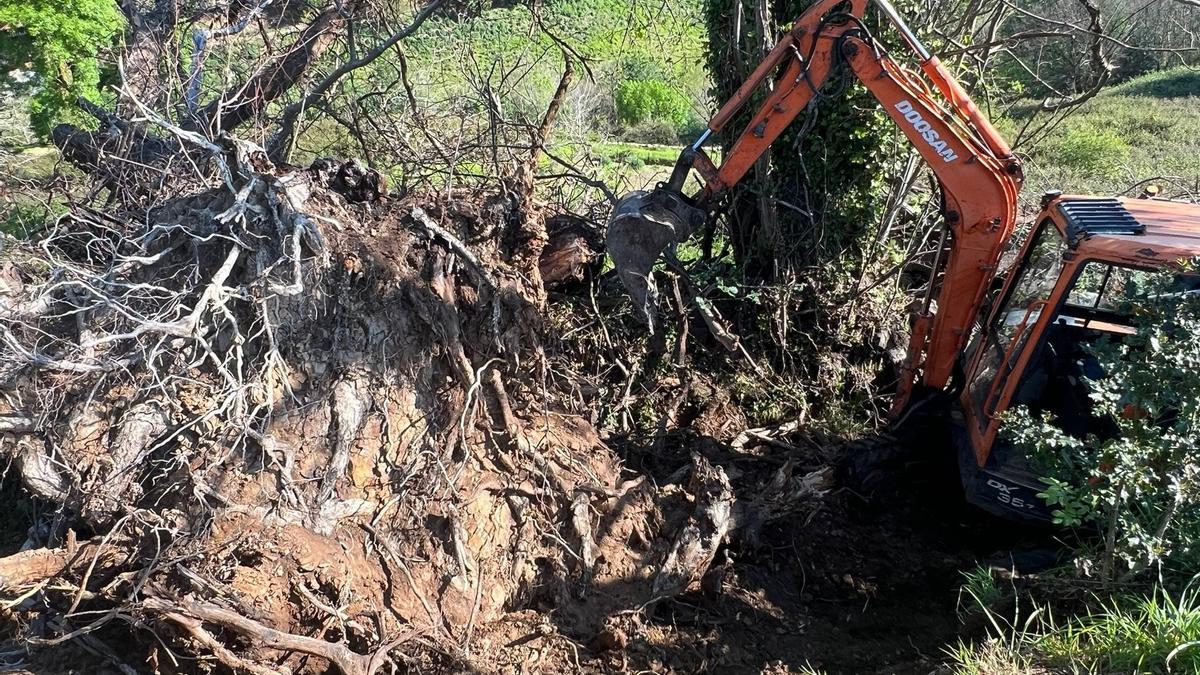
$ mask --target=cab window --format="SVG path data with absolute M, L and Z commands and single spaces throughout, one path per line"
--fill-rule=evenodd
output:
M 1013 364 L 1005 364 L 1005 357 L 1016 358 L 1041 314 L 1060 275 L 1064 264 L 1065 244 L 1054 225 L 1044 220 L 1029 247 L 1023 264 L 1016 270 L 1017 276 L 1001 306 L 993 313 L 989 329 L 980 332 L 976 339 L 982 341 L 976 348 L 984 351 L 969 386 L 973 403 L 978 412 L 981 427 L 986 428 L 993 403 L 987 400 L 997 377 L 1003 380 Z M 1004 386 L 1002 381 L 994 389 L 998 391 Z
M 1149 305 L 1186 297 L 1200 297 L 1200 275 L 1138 269 L 1097 261 L 1087 261 L 1081 268 L 1067 297 L 1046 329 L 1015 390 L 1010 406 L 1027 406 L 1035 414 L 1050 413 L 1056 424 L 1067 434 L 1080 438 L 1092 433 L 1102 438 L 1116 432 L 1112 422 L 1093 415 L 1087 380 L 1103 379 L 1104 373 L 1092 347 L 1100 340 L 1121 341 L 1136 332 L 1139 313 L 1144 316 Z
M 1083 267 L 1066 301 L 1065 314 L 1080 314 L 1079 309 L 1084 314 L 1092 314 L 1118 320 L 1126 316 L 1134 309 L 1130 299 L 1139 298 L 1146 300 L 1145 291 L 1162 272 L 1119 266 L 1099 261 L 1089 261 Z M 1188 274 L 1176 274 L 1165 286 L 1167 294 L 1200 294 L 1200 276 Z

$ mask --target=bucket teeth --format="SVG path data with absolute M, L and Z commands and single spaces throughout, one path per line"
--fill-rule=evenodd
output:
M 655 330 L 657 290 L 651 271 L 658 258 L 667 249 L 685 240 L 705 220 L 704 210 L 690 204 L 687 199 L 677 192 L 661 188 L 651 192 L 635 191 L 622 198 L 615 207 L 609 221 L 606 238 L 608 251 L 620 278 L 640 314 L 646 321 L 652 334 Z

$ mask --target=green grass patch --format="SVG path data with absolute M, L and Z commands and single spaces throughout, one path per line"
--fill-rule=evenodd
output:
M 999 586 L 990 568 L 983 565 L 977 565 L 974 569 L 962 572 L 963 580 L 959 595 L 959 607 L 961 612 L 968 614 L 976 613 L 994 608 L 1004 599 L 1005 593 Z
M 11 154 L 0 152 L 0 173 L 6 181 L 25 181 L 40 180 L 48 178 L 52 175 L 58 163 L 59 153 L 56 148 L 48 146 L 35 146 L 16 151 Z
M 1101 94 L 1102 97 L 1121 96 L 1140 96 L 1158 98 L 1200 97 L 1200 69 L 1184 66 L 1148 74 L 1109 88 Z
M 1147 595 L 1098 600 L 1091 611 L 1063 622 L 1056 622 L 1047 608 L 1037 609 L 1025 616 L 1006 620 L 982 605 L 993 629 L 988 639 L 978 644 L 960 643 L 948 650 L 954 672 L 966 675 L 981 673 L 1042 673 L 1046 672 L 1159 674 L 1174 673 L 1200 673 L 1200 585 L 1198 576 L 1182 590 L 1173 594 L 1157 587 Z
M 1024 156 L 1027 179 L 1023 194 L 1024 201 L 1032 206 L 1046 190 L 1057 189 L 1073 193 L 1120 194 L 1139 181 L 1156 177 L 1166 177 L 1183 185 L 1194 185 L 1200 178 L 1200 72 L 1178 68 L 1140 77 L 1102 92 L 1068 117 L 1033 148 L 1017 148 Z M 1015 112 L 1013 117 L 998 119 L 998 126 L 1005 135 L 1014 139 L 1033 105 Z
M 590 149 L 603 159 L 628 164 L 635 167 L 642 165 L 665 166 L 673 166 L 678 158 L 681 151 L 681 147 L 644 145 L 611 142 L 613 143 L 597 143 L 592 145 Z

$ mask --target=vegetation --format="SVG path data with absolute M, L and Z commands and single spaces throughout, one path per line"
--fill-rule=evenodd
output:
M 1200 68 L 1178 67 L 1133 79 L 1103 91 L 1046 132 L 1028 137 L 1017 149 L 1027 153 L 1025 198 L 1031 205 L 1045 190 L 1060 189 L 1077 193 L 1114 194 L 1140 188 L 1138 182 L 1150 179 L 1173 191 L 1194 189 L 1195 176 L 1200 174 L 1200 119 L 1194 112 L 1200 103 Z M 1012 116 L 1000 119 L 1000 128 L 1011 138 L 1017 138 L 1021 129 L 1026 127 L 1035 104 L 1027 103 L 1015 107 Z
M 1195 673 L 1200 668 L 1200 591 L 1196 577 L 1180 591 L 1173 594 L 1159 587 L 1144 595 L 1092 598 L 1092 609 L 1062 621 L 1056 620 L 1050 607 L 1035 607 L 1026 615 L 1016 614 L 1013 619 L 1005 619 L 990 606 L 979 604 L 978 609 L 986 614 L 990 623 L 990 637 L 978 645 L 960 643 L 948 650 L 956 673 L 963 675 L 1021 675 L 1047 672 L 1164 674 L 1169 673 Z
M 123 515 L 87 504 L 86 532 L 175 525 L 148 501 L 181 496 L 181 515 L 261 497 L 263 510 L 310 508 L 343 487 L 413 521 L 386 534 L 408 547 L 390 552 L 374 530 L 342 530 L 361 550 L 392 555 L 363 577 L 440 582 L 442 598 L 476 584 L 449 640 L 436 625 L 429 638 L 441 654 L 468 653 L 477 613 L 583 598 L 593 572 L 577 570 L 631 556 L 618 578 L 666 550 L 657 532 L 626 528 L 654 549 L 635 563 L 626 540 L 597 556 L 588 551 L 601 496 L 630 494 L 647 529 L 696 517 L 701 473 L 713 456 L 734 457 L 705 489 L 713 495 L 751 495 L 755 508 L 795 505 L 770 490 L 821 474 L 839 440 L 882 428 L 906 335 L 905 310 L 938 281 L 931 269 L 942 229 L 938 189 L 867 90 L 842 70 L 676 258 L 689 273 L 661 267 L 661 307 L 672 318 L 665 330 L 649 336 L 620 297 L 609 263 L 583 264 L 582 280 L 546 290 L 540 256 L 542 215 L 596 238 L 615 196 L 663 179 L 718 102 L 725 99 L 807 0 L 554 0 L 435 4 L 382 1 L 174 3 L 183 9 L 155 17 L 168 2 L 0 0 L 0 107 L 23 112 L 0 131 L 0 225 L 6 254 L 55 255 L 59 277 L 4 277 L 24 293 L 85 288 L 54 306 L 66 313 L 17 327 L 36 377 L 68 372 L 31 399 L 62 430 L 105 404 L 103 432 L 89 439 L 50 434 L 45 463 L 31 445 L 15 456 L 16 472 L 78 470 L 80 486 L 105 490 L 115 463 L 103 441 L 88 447 L 94 454 L 72 463 L 70 446 L 95 439 L 126 438 L 127 398 L 160 396 L 139 430 L 161 453 L 145 464 L 175 474 L 237 472 L 246 494 L 220 494 L 226 483 L 199 478 L 167 495 L 153 490 L 166 473 L 121 484 L 153 518 L 112 522 Z M 1034 449 L 1058 523 L 1078 534 L 1074 567 L 1047 574 L 1070 589 L 1003 581 L 987 566 L 946 557 L 960 575 L 959 613 L 967 627 L 986 621 L 988 637 L 951 648 L 948 657 L 961 672 L 1195 672 L 1200 669 L 1200 582 L 1188 579 L 1200 559 L 1200 307 L 1172 279 L 1128 279 L 1124 303 L 1139 331 L 1127 341 L 1098 342 L 1091 353 L 1107 376 L 1089 380 L 1096 421 L 1113 432 L 1068 435 L 1053 418 L 1024 408 L 1011 412 L 1008 439 Z M 1200 25 L 1187 2 L 1143 6 L 1130 0 L 964 3 L 955 0 L 906 0 L 901 5 L 929 44 L 946 56 L 1025 160 L 1027 210 L 1045 190 L 1137 194 L 1151 184 L 1181 198 L 1200 196 L 1200 70 L 1190 41 Z M 486 577 L 509 552 L 472 559 L 474 510 L 495 490 L 459 494 L 472 462 L 496 462 L 479 486 L 505 485 L 504 506 L 527 514 L 533 565 L 511 589 Z M 366 166 L 312 173 L 321 212 L 281 223 L 286 184 L 265 172 L 240 194 L 214 168 L 262 159 L 227 152 L 233 137 L 254 140 L 290 171 L 314 158 L 360 156 Z M 290 628 L 350 649 L 383 648 L 384 631 L 317 582 L 284 590 L 278 614 L 306 618 Z M 412 466 L 375 475 L 399 449 L 360 466 L 359 448 L 342 453 L 350 487 L 317 455 L 290 456 L 381 411 L 370 423 L 407 446 L 411 430 L 441 426 Z M 568 418 L 585 429 L 595 457 L 552 456 L 572 466 L 569 484 L 513 429 L 546 412 L 546 437 L 573 439 L 549 425 Z M 13 509 L 12 527 L 36 519 L 30 540 L 58 543 L 85 491 L 67 480 L 38 482 L 50 511 Z M 114 65 L 140 35 L 156 35 L 136 101 L 116 98 Z M 397 357 L 370 337 L 402 315 L 420 387 L 396 393 Z M 279 392 L 322 413 L 297 435 L 296 449 L 269 443 Z M 224 645 L 256 642 L 221 623 L 178 614 L 171 624 L 238 665 Z M 112 621 L 138 593 L 69 595 L 58 616 Z M 757 532 L 725 557 L 729 573 L 704 577 L 704 584 L 730 585 L 760 551 L 801 560 L 805 553 L 762 545 Z M 323 362 L 330 344 L 362 346 L 353 358 L 379 359 L 357 377 Z M 412 276 L 362 272 L 361 255 L 332 258 L 350 240 Z M 80 147 L 22 147 L 68 122 Z M 187 579 L 189 594 L 225 590 L 227 569 Z M 617 608 L 608 616 L 631 624 L 658 625 L 647 605 Z M 53 247 L 21 242 L 70 209 Z M 88 578 L 33 589 L 40 609 L 65 590 L 88 589 Z M 730 146 L 748 112 L 708 142 L 714 159 Z M 309 265 L 336 262 L 314 276 L 322 306 L 302 304 Z M 150 567 L 124 570 L 124 579 L 155 579 L 154 593 L 178 590 Z M 899 37 L 873 12 L 861 27 L 889 46 Z M 355 294 L 405 293 L 394 306 L 362 308 Z M 134 355 L 98 376 L 95 362 L 123 349 Z M 169 280 L 132 274 L 170 257 Z M 411 400 L 411 418 L 394 430 L 389 410 Z M 94 311 L 96 334 L 63 319 Z M 931 592 L 953 613 L 953 580 Z M 172 208 L 204 222 L 155 223 Z M 433 227 L 409 212 L 426 194 Z M 341 173 L 364 178 L 366 197 L 347 188 Z M 861 532 L 831 517 L 834 540 Z M 84 625 L 24 623 L 63 635 Z M 139 475 L 141 455 L 130 453 L 121 476 Z M 248 569 L 271 556 L 249 551 L 238 569 Z M 703 564 L 719 560 L 723 526 Z M 202 389 L 227 402 L 207 410 Z M 636 594 L 603 593 L 613 607 Z M 337 317 L 326 343 L 320 317 Z M 350 407 L 329 410 L 328 390 Z
M 80 97 L 95 101 L 101 97 L 100 85 L 102 74 L 98 54 L 116 40 L 124 26 L 124 20 L 115 3 L 110 0 L 74 0 L 67 2 L 52 0 L 0 0 L 0 72 L 30 71 L 31 77 L 4 81 L 11 87 L 32 89 L 35 94 L 29 99 L 31 123 L 36 131 L 45 136 L 56 122 L 82 118 L 75 100 Z
M 1089 524 L 1105 532 L 1097 573 L 1105 583 L 1165 565 L 1168 570 L 1194 570 L 1200 541 L 1200 335 L 1200 296 L 1172 274 L 1114 273 L 1103 281 L 1087 277 L 1102 272 L 1086 269 L 1075 291 L 1087 301 L 1130 315 L 1138 332 L 1123 339 L 1106 338 L 1085 347 L 1097 358 L 1098 371 L 1087 380 L 1094 419 L 1084 437 L 1067 433 L 1049 413 L 1035 414 L 1023 407 L 1014 409 L 1003 427 L 1011 442 L 1033 450 L 1033 459 L 1046 477 L 1044 497 L 1055 509 L 1055 521 L 1070 528 Z
M 616 109 L 619 120 L 627 124 L 635 125 L 650 121 L 662 121 L 679 129 L 685 128 L 692 119 L 691 102 L 684 94 L 671 88 L 668 84 L 659 80 L 629 80 L 619 84 L 616 90 Z

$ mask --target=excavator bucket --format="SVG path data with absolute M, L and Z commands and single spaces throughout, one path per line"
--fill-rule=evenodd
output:
M 622 198 L 614 208 L 608 224 L 606 239 L 607 249 L 621 280 L 639 312 L 646 321 L 652 334 L 655 330 L 657 289 L 650 271 L 664 252 L 685 240 L 704 222 L 706 215 L 704 210 L 692 204 L 690 200 L 677 191 L 666 187 L 660 187 L 651 192 L 635 191 Z

